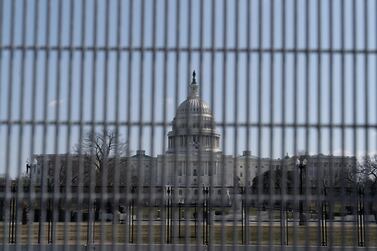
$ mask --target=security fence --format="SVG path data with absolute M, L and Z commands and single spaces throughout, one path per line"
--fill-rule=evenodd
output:
M 230 250 L 247 249 L 320 250 L 375 249 L 377 245 L 377 110 L 377 52 L 377 2 L 373 0 L 207 0 L 0 0 L 0 237 L 3 250 L 156 250 Z

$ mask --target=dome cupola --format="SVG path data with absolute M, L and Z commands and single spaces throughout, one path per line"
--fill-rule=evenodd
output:
M 201 99 L 199 93 L 199 86 L 196 80 L 195 70 L 192 75 L 192 80 L 189 86 L 189 90 L 187 99 L 179 105 L 174 118 L 172 131 L 168 133 L 169 142 L 168 147 L 169 147 L 168 152 L 174 153 L 178 152 L 197 151 L 220 151 L 219 147 L 220 141 L 220 136 L 215 129 L 215 123 L 212 112 L 208 104 Z

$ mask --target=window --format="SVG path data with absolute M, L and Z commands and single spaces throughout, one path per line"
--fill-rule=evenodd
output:
M 197 169 L 193 169 L 193 176 L 198 176 L 197 171 Z
M 208 162 L 204 162 L 204 175 L 208 175 Z
M 216 175 L 217 173 L 217 168 L 219 164 L 219 162 L 214 162 L 213 169 L 212 167 L 213 175 Z
M 188 163 L 183 161 L 184 171 L 185 169 L 185 175 L 190 176 L 191 175 L 190 171 L 191 171 L 188 164 L 186 164 Z

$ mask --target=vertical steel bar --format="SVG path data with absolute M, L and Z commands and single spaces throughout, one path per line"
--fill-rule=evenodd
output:
M 304 103 L 305 109 L 305 134 L 304 138 L 305 142 L 305 146 L 304 146 L 306 158 L 309 158 L 309 144 L 310 146 L 309 137 L 310 131 L 309 124 L 309 120 L 310 104 L 312 101 L 310 95 L 309 88 L 310 84 L 309 83 L 310 79 L 311 67 L 310 55 L 307 53 L 305 53 L 305 71 L 304 69 L 305 75 L 305 105 Z M 309 186 L 309 174 L 308 169 L 311 168 L 308 164 L 305 170 L 305 185 L 304 198 L 302 198 L 302 202 L 304 205 L 304 215 L 306 224 L 304 232 L 305 234 L 305 247 L 308 248 L 310 244 L 309 241 L 309 230 L 310 218 L 308 205 L 309 205 L 308 197 L 311 193 L 311 189 Z M 310 23 L 309 25 L 310 19 L 309 5 L 310 1 L 306 1 L 305 6 L 305 47 L 308 51 L 310 46 L 309 41 L 311 40 Z
M 90 250 L 95 242 L 95 223 L 97 216 L 97 207 L 96 180 L 96 172 L 99 170 L 96 170 L 96 160 L 94 155 L 94 151 L 93 146 L 89 152 L 90 156 L 89 185 L 88 220 L 87 233 L 87 245 Z M 95 138 L 96 128 L 95 124 L 96 120 L 96 102 L 95 98 L 97 87 L 97 79 L 96 75 L 97 65 L 97 29 L 98 1 L 96 0 L 93 3 L 93 13 L 94 13 L 92 21 L 92 36 L 93 50 L 92 54 L 91 75 L 92 79 L 91 92 L 91 124 L 90 133 L 88 133 L 89 141 L 94 142 Z
M 334 23 L 333 17 L 334 9 L 334 1 L 328 1 L 328 15 L 329 21 L 328 25 L 329 33 L 329 38 L 328 38 L 330 54 L 329 55 L 329 77 L 328 94 L 329 92 L 328 100 L 328 104 L 329 124 L 329 151 L 330 155 L 333 155 L 334 145 L 334 129 L 333 125 L 334 123 L 333 118 L 334 112 L 333 103 L 334 93 L 333 95 L 334 67 L 333 51 L 334 47 L 334 33 L 333 35 L 334 27 L 333 29 Z M 334 167 L 333 158 L 330 158 L 330 164 L 329 177 L 332 177 L 329 181 L 329 187 L 328 191 L 329 201 L 329 212 L 330 224 L 329 229 L 330 233 L 329 238 L 329 245 L 334 247 L 334 238 L 333 240 L 334 232 L 334 226 L 333 222 L 334 212 L 336 201 L 334 201 L 335 187 L 333 176 L 333 171 Z
M 276 179 L 278 174 L 276 173 L 278 170 L 274 168 L 273 164 L 274 152 L 274 115 L 275 104 L 274 100 L 276 84 L 275 83 L 274 67 L 275 63 L 275 53 L 270 53 L 269 58 L 269 95 L 269 120 L 270 124 L 269 128 L 269 155 L 268 153 L 270 159 L 269 164 L 269 170 L 270 174 L 269 179 L 269 202 L 268 200 L 269 208 L 269 223 L 268 227 L 269 243 L 269 248 L 271 251 L 274 238 L 273 224 L 274 218 L 275 201 L 273 198 L 275 194 L 275 187 L 274 182 Z M 270 48 L 273 49 L 274 47 L 275 37 L 274 33 L 275 29 L 275 20 L 274 16 L 275 8 L 275 1 L 271 0 L 269 4 L 270 4 L 269 14 L 270 18 L 269 34 L 270 44 Z
M 215 99 L 215 59 L 216 55 L 215 52 L 216 20 L 216 15 L 217 11 L 216 10 L 217 6 L 215 0 L 212 0 L 211 3 L 211 50 L 211 55 L 210 62 L 211 66 L 210 79 L 210 101 L 211 107 L 214 107 Z M 214 171 L 216 167 L 217 157 L 216 159 L 215 153 L 211 152 L 210 155 L 209 167 L 208 169 L 210 177 L 209 186 L 209 193 L 208 200 L 210 205 L 214 202 L 214 198 L 213 194 L 217 192 L 214 188 L 215 182 L 214 184 L 215 175 Z M 208 248 L 211 249 L 213 248 L 214 232 L 215 227 L 214 224 L 215 224 L 211 210 L 211 206 L 209 206 L 209 213 L 208 218 L 209 216 L 208 237 Z M 211 129 L 215 131 L 216 121 L 211 124 Z M 211 146 L 215 142 L 210 142 Z
M 288 245 L 288 210 L 287 195 L 289 195 L 289 191 L 287 185 L 287 168 L 288 166 L 286 157 L 284 157 L 286 150 L 286 68 L 287 70 L 286 63 L 286 52 L 285 54 L 286 46 L 286 0 L 283 0 L 282 5 L 282 9 L 281 16 L 282 14 L 281 23 L 281 27 L 282 31 L 281 42 L 283 51 L 282 56 L 282 62 L 281 66 L 282 76 L 282 87 L 281 112 L 282 127 L 281 136 L 282 139 L 281 144 L 281 151 L 282 159 L 281 163 L 282 169 L 281 189 L 281 199 L 282 207 L 281 205 L 282 214 L 281 239 L 281 244 L 285 249 L 284 245 Z
M 155 230 L 154 224 L 157 217 L 156 214 L 156 208 L 155 204 L 156 198 L 156 189 L 155 189 L 158 184 L 158 178 L 154 178 L 152 177 L 157 176 L 157 172 L 151 169 L 150 178 L 151 189 L 149 201 L 151 206 L 153 205 L 152 209 L 149 215 L 149 230 L 148 228 L 149 236 L 149 249 L 151 249 L 154 241 L 156 240 L 154 238 Z M 152 40 L 152 54 L 151 87 L 151 93 L 156 93 L 156 52 L 157 30 L 157 6 L 156 1 L 152 1 L 153 17 Z M 156 113 L 155 115 L 156 101 L 155 95 L 152 95 L 151 100 L 150 108 L 151 114 L 151 141 L 150 150 L 151 156 L 155 156 L 155 121 Z M 158 164 L 156 160 L 157 166 Z
M 353 153 L 356 158 L 357 154 L 358 148 L 357 146 L 358 140 L 356 122 L 357 124 L 357 101 L 358 103 L 357 94 L 358 94 L 357 89 L 357 55 L 352 53 L 352 87 L 353 95 L 352 100 L 353 102 L 352 109 L 353 128 L 352 133 L 353 131 Z M 357 197 L 356 203 L 357 203 L 356 209 L 357 227 L 357 238 L 358 246 L 363 246 L 362 235 L 360 237 L 361 230 L 360 232 L 359 215 L 360 209 L 359 211 L 360 191 L 360 184 L 357 184 L 357 187 L 355 189 L 355 194 Z M 357 46 L 356 41 L 357 36 L 356 17 L 356 1 L 354 0 L 352 2 L 352 48 L 355 50 Z
M 76 150 L 79 156 L 79 162 L 77 178 L 77 189 L 78 197 L 77 202 L 80 208 L 84 208 L 85 202 L 89 202 L 88 189 L 87 178 L 84 176 L 89 173 L 86 169 L 85 171 L 87 159 L 84 155 L 82 147 L 84 138 L 84 123 L 83 125 L 84 117 L 84 102 L 86 97 L 84 88 L 86 79 L 85 77 L 87 72 L 85 67 L 86 57 L 86 51 L 81 49 L 80 54 L 80 70 L 79 77 L 80 81 L 79 94 L 79 126 L 78 141 L 79 146 Z M 86 0 L 82 0 L 80 8 L 81 8 L 81 18 L 80 22 L 81 28 L 80 44 L 85 47 L 86 41 L 86 9 L 87 5 Z M 76 250 L 78 251 L 82 243 L 82 226 L 84 226 L 84 218 L 82 213 L 80 212 L 76 220 L 76 232 L 78 241 L 76 244 Z M 85 216 L 89 218 L 89 212 Z M 54 190 L 54 201 L 56 195 Z
M 73 90 L 72 92 L 73 86 L 73 53 L 74 29 L 75 18 L 74 13 L 74 1 L 72 0 L 69 3 L 69 20 L 69 40 L 68 71 L 69 76 L 68 81 L 67 96 L 68 94 L 66 110 L 67 108 L 67 117 L 68 123 L 67 123 L 66 146 L 66 151 L 68 159 L 67 158 L 66 183 L 66 194 L 65 199 L 70 211 L 72 216 L 72 204 L 73 206 L 72 199 L 72 184 L 73 186 L 72 179 L 73 179 L 72 174 L 72 158 L 69 153 L 71 149 L 72 135 L 72 105 L 73 101 L 72 98 Z M 70 227 L 66 227 L 64 231 L 67 231 L 67 242 L 70 239 L 69 232 Z M 72 225 L 71 224 L 71 217 L 70 217 L 68 226 Z M 73 213 L 77 213 L 77 211 Z
M 8 250 L 8 245 L 5 244 L 10 242 L 9 233 L 9 229 L 12 225 L 12 223 L 5 223 L 11 220 L 12 214 L 7 212 L 7 205 L 11 203 L 12 197 L 12 190 L 11 192 L 12 185 L 12 181 L 10 172 L 11 156 L 12 138 L 12 129 L 10 121 L 12 120 L 13 114 L 13 92 L 14 80 L 13 71 L 15 63 L 14 56 L 14 50 L 15 49 L 11 48 L 9 54 L 8 75 L 8 79 L 7 90 L 8 88 L 7 97 L 7 113 L 6 117 L 7 119 L 6 136 L 5 143 L 6 147 L 5 158 L 5 175 L 4 190 L 5 194 L 4 199 L 4 206 L 3 210 L 4 214 L 3 222 L 4 220 L 3 229 L 3 242 L 5 246 L 5 250 Z M 11 16 L 10 17 L 10 44 L 14 46 L 15 34 L 15 13 L 16 13 L 14 0 L 11 4 L 10 9 Z
M 163 57 L 164 55 L 163 64 L 164 68 L 163 77 L 164 82 L 163 85 L 163 97 L 167 97 L 168 93 L 167 77 L 168 75 L 168 49 L 167 51 L 168 42 L 169 20 L 169 2 L 166 0 L 164 1 L 165 13 L 164 22 L 164 46 Z M 162 118 L 163 122 L 162 135 L 163 140 L 162 141 L 162 149 L 166 149 L 166 129 L 168 125 L 167 118 L 167 107 L 166 98 L 164 98 L 162 103 L 163 107 L 162 111 L 163 115 Z M 166 169 L 167 162 L 164 156 L 162 162 L 163 163 L 162 170 L 162 185 L 166 185 L 171 182 L 167 179 L 166 181 L 167 167 Z M 166 230 L 163 224 L 161 234 L 162 239 L 161 244 L 165 243 L 166 234 Z M 165 214 L 162 215 L 166 218 Z M 161 194 L 164 195 L 164 192 Z M 161 197 L 164 199 L 164 196 Z M 164 212 L 163 210 L 160 211 Z M 164 245 L 160 246 L 163 247 Z
M 364 112 L 364 125 L 369 125 L 369 65 L 369 54 L 365 52 L 364 57 L 364 73 L 363 71 L 364 78 L 364 82 L 363 86 L 364 92 L 364 102 L 363 106 Z M 365 245 L 368 250 L 369 246 L 369 215 L 371 215 L 370 209 L 372 208 L 372 204 L 371 195 L 372 189 L 368 187 L 366 189 L 365 195 L 367 203 L 365 213 L 365 218 L 364 216 L 365 222 L 364 232 L 365 238 Z M 369 48 L 369 38 L 368 34 L 369 30 L 369 13 L 368 9 L 369 5 L 369 0 L 364 0 L 363 3 L 364 7 L 363 12 L 364 18 L 363 23 L 364 21 L 364 31 L 363 29 L 364 35 L 364 48 L 367 52 Z M 370 127 L 366 126 L 362 129 L 364 129 L 364 139 L 365 157 L 368 158 L 373 157 L 369 155 L 369 128 Z
M 121 229 L 117 226 L 121 222 L 120 213 L 125 213 L 120 211 L 120 205 L 121 200 L 119 188 L 120 184 L 120 170 L 124 168 L 125 163 L 123 158 L 124 150 L 120 148 L 120 127 L 119 123 L 120 117 L 120 92 L 121 64 L 121 51 L 118 49 L 121 47 L 122 29 L 122 20 L 121 16 L 122 6 L 122 1 L 118 0 L 116 3 L 117 14 L 116 15 L 116 47 L 117 47 L 115 63 L 116 65 L 115 89 L 115 93 L 116 91 L 114 104 L 115 108 L 115 150 L 114 148 L 115 156 L 115 161 L 112 179 L 113 179 L 112 186 L 112 197 L 113 195 L 112 206 L 113 221 L 112 232 L 112 238 L 113 250 L 118 250 L 114 245 L 120 243 L 121 239 L 117 232 Z M 125 141 L 124 144 L 128 144 Z
M 344 53 L 342 53 L 340 58 L 341 62 L 340 76 L 341 90 L 341 147 L 342 151 L 341 156 L 341 167 L 345 169 L 345 172 L 349 172 L 348 167 L 345 166 L 345 143 L 346 139 L 345 130 L 345 110 L 346 102 L 345 104 L 346 97 L 345 88 L 346 90 L 345 83 L 345 60 Z M 342 219 L 341 217 L 341 233 L 343 233 L 341 237 L 341 243 L 342 247 L 345 247 L 347 239 L 346 238 L 347 231 L 345 225 L 345 219 L 344 214 L 345 216 L 346 195 L 347 191 L 346 186 L 347 186 L 343 173 L 342 175 L 340 183 L 341 188 L 340 193 L 341 198 L 340 202 Z M 342 0 L 340 3 L 340 26 L 341 32 L 340 36 L 341 50 L 344 50 L 345 46 L 345 21 L 346 23 L 344 12 L 344 3 Z M 336 170 L 337 172 L 340 170 Z
M 320 155 L 322 150 L 322 123 L 321 125 L 322 117 L 322 61 L 322 55 L 321 53 L 317 55 L 317 99 L 316 97 L 317 105 L 317 125 L 316 129 L 317 137 L 317 155 L 318 153 L 317 161 L 317 165 L 316 176 L 319 177 L 322 175 L 322 167 Z M 324 193 L 323 195 L 324 189 L 321 187 L 325 184 L 318 178 L 316 183 L 317 189 L 317 199 L 318 203 L 317 212 L 322 214 L 317 218 L 321 220 L 319 220 L 318 225 L 319 230 L 317 234 L 317 239 L 320 240 L 322 246 L 326 246 L 327 244 L 325 228 L 326 214 L 324 216 L 323 210 L 326 202 Z M 321 1 L 319 0 L 316 5 L 317 11 L 316 15 L 317 35 L 317 49 L 318 51 L 322 50 L 322 24 L 321 20 L 322 14 L 322 9 Z
M 33 44 L 36 45 L 33 50 L 32 79 L 31 87 L 32 89 L 32 97 L 31 112 L 31 128 L 30 132 L 31 134 L 30 138 L 29 151 L 29 155 L 33 157 L 35 146 L 36 114 L 36 105 L 37 101 L 36 97 L 37 85 L 37 72 L 39 68 L 37 67 L 38 57 L 39 51 L 37 50 L 37 45 L 39 30 L 38 20 L 39 14 L 39 0 L 36 0 L 34 5 L 33 22 Z M 29 186 L 28 200 L 27 202 L 29 206 L 28 221 L 28 230 L 27 228 L 28 237 L 27 242 L 29 251 L 31 250 L 31 246 L 33 242 L 33 234 L 34 230 L 33 228 L 35 212 L 34 206 L 31 205 L 34 203 L 35 196 L 35 185 L 34 178 L 32 174 L 35 168 L 32 158 L 29 164 L 29 177 L 30 181 Z
M 175 78 L 175 83 L 174 106 L 175 110 L 177 110 L 178 106 L 179 99 L 180 85 L 178 84 L 180 80 L 180 68 L 181 64 L 180 59 L 180 23 L 181 25 L 180 18 L 180 2 L 182 2 L 178 0 L 174 2 L 176 6 L 175 11 L 175 21 L 176 25 L 175 30 L 175 43 L 177 50 L 175 56 L 176 67 Z M 177 184 L 177 178 L 176 172 L 174 176 L 173 187 L 175 188 L 175 192 L 173 202 L 176 206 L 178 202 L 178 239 L 177 238 L 177 232 L 176 228 L 173 232 L 174 236 L 173 244 L 180 243 L 181 233 L 181 196 L 180 198 L 181 185 L 182 183 Z M 174 160 L 176 168 L 183 169 L 182 162 L 182 158 L 180 158 L 180 162 L 177 162 L 177 155 L 174 155 Z M 177 218 L 177 217 L 176 211 L 174 215 L 175 223 Z
M 249 225 L 249 207 L 247 207 L 251 204 L 249 195 L 251 188 L 251 173 L 250 158 L 247 156 L 245 164 L 245 174 L 244 195 L 243 197 L 245 209 L 244 208 L 245 214 L 245 229 L 244 238 L 245 250 L 247 245 L 249 245 L 250 236 Z M 246 58 L 246 90 L 245 95 L 246 117 L 246 122 L 250 126 L 251 119 L 251 113 L 250 100 L 249 96 L 251 91 L 251 80 L 250 76 L 251 66 L 251 53 L 247 53 Z M 247 28 L 246 35 L 246 42 L 247 50 L 250 50 L 251 46 L 251 13 L 252 9 L 251 8 L 252 4 L 248 0 L 246 6 L 247 21 L 246 30 Z M 249 151 L 251 148 L 250 143 L 250 130 L 252 129 L 248 125 L 246 128 L 246 133 L 245 150 Z
M 197 165 L 199 177 L 198 175 L 198 188 L 199 194 L 198 198 L 202 207 L 199 211 L 199 219 L 202 219 L 202 221 L 199 221 L 199 235 L 198 239 L 203 238 L 202 244 L 205 245 L 205 222 L 204 220 L 205 206 L 204 204 L 205 202 L 203 197 L 205 196 L 204 191 L 205 187 L 207 184 L 204 178 L 204 165 L 202 153 L 201 149 L 203 144 L 199 136 L 198 143 L 199 141 L 198 157 L 197 161 L 198 165 Z M 204 33 L 204 1 L 200 1 L 199 9 L 200 7 L 199 16 L 199 73 L 199 84 L 203 79 L 204 73 L 203 64 L 203 55 Z M 202 100 L 203 94 L 203 88 L 199 88 L 199 96 Z M 199 121 L 199 129 L 203 126 L 201 118 Z M 200 234 L 200 227 L 201 223 L 203 228 Z M 201 117 L 203 111 L 199 111 L 200 117 Z M 202 188 L 200 184 L 204 185 Z
M 179 187 L 180 184 L 177 183 L 178 169 L 182 168 L 180 164 L 182 162 L 178 160 L 178 154 L 174 154 L 173 158 L 174 166 L 172 185 L 173 190 L 172 199 L 172 218 L 171 241 L 174 245 L 173 248 L 176 248 L 175 244 L 179 243 L 181 235 L 180 228 L 180 196 L 179 192 L 182 190 Z M 174 110 L 176 111 L 178 107 L 179 97 L 179 84 L 180 78 L 179 80 L 180 62 L 180 31 L 179 33 L 180 25 L 180 1 L 175 1 L 175 35 L 174 37 L 176 50 L 175 53 L 175 64 L 176 64 L 174 77 L 175 87 L 174 85 L 175 90 L 174 97 Z M 176 228 L 177 217 L 178 219 L 178 233 Z M 178 203 L 178 212 L 175 210 Z
M 3 47 L 3 35 L 4 31 L 3 27 L 4 19 L 3 21 L 4 14 L 3 16 L 4 4 L 4 0 L 0 0 L 0 46 Z M 3 70 L 2 72 L 3 66 L 3 50 L 0 50 L 0 73 L 2 76 Z M 3 83 L 1 77 L 0 79 L 0 95 L 2 95 L 3 91 L 3 87 L 2 89 Z M 1 205 L 2 209 L 1 207 L 2 212 L 6 211 L 7 209 L 6 204 L 4 203 Z M 6 244 L 5 233 L 5 232 L 3 234 L 3 249 Z M 5 220 L 4 214 L 3 216 L 0 216 L 4 223 L 6 219 Z M 0 102 L 0 108 L 2 108 L 2 104 Z M 7 227 L 3 226 L 3 230 L 4 229 Z M 5 202 L 4 198 L 3 201 Z
M 197 225 L 196 200 L 196 196 L 192 196 L 192 194 L 195 190 L 189 178 L 189 174 L 192 170 L 193 159 L 189 152 L 189 148 L 186 148 L 185 157 L 186 174 L 185 185 L 185 201 L 188 201 L 189 204 L 189 210 L 185 210 L 185 220 L 186 218 L 185 225 L 185 251 L 189 251 L 189 243 L 191 243 L 192 232 L 191 229 L 191 215 L 192 211 L 190 209 L 194 206 L 195 211 L 193 216 L 194 220 L 194 237 L 197 238 Z M 192 0 L 189 0 L 187 4 L 187 29 L 188 33 L 187 38 L 188 49 L 187 62 L 187 76 L 190 76 L 192 64 L 192 35 L 191 37 L 192 29 Z M 188 118 L 186 122 L 188 127 L 192 119 L 188 116 L 189 112 L 187 109 L 186 114 Z M 189 90 L 187 87 L 186 90 L 187 94 L 189 94 Z
M 104 20 L 105 18 L 104 31 L 105 38 L 104 53 L 103 76 L 103 86 L 102 113 L 103 125 L 101 129 L 101 133 L 103 138 L 104 145 L 105 143 L 109 149 L 107 149 L 108 153 L 103 153 L 102 158 L 102 165 L 99 170 L 101 179 L 100 184 L 100 218 L 100 249 L 105 250 L 106 234 L 107 229 L 106 224 L 106 220 L 108 201 L 108 192 L 109 187 L 108 172 L 111 151 L 113 150 L 109 144 L 113 133 L 108 127 L 107 123 L 108 117 L 108 107 L 109 65 L 109 14 L 110 9 L 109 4 L 109 0 L 100 2 L 105 5 Z
M 25 113 L 24 109 L 25 99 L 25 87 L 26 65 L 26 52 L 25 48 L 26 44 L 26 34 L 27 30 L 26 21 L 28 17 L 28 6 L 26 1 L 22 1 L 22 46 L 21 55 L 22 59 L 20 72 L 20 92 L 19 99 L 20 97 L 19 108 L 19 113 L 20 121 L 18 135 L 18 141 L 17 172 L 17 176 L 18 182 L 17 183 L 16 206 L 15 233 L 16 250 L 20 248 L 19 243 L 21 238 L 20 237 L 21 234 L 20 227 L 18 227 L 23 210 L 24 206 L 24 187 L 25 183 L 21 168 L 23 167 L 23 163 L 21 162 L 24 143 L 24 119 Z
M 239 68 L 239 0 L 236 0 L 234 4 L 234 33 L 233 32 L 235 46 L 234 69 L 234 85 L 233 100 L 234 106 L 233 110 L 234 122 L 235 125 L 233 135 L 234 139 L 233 140 L 234 145 L 233 148 L 233 156 L 237 156 L 238 150 L 238 133 L 239 128 L 238 125 L 239 121 L 239 117 L 238 110 L 239 112 L 238 100 L 237 96 L 239 91 L 238 66 Z M 232 234 L 233 250 L 236 250 L 236 246 L 238 243 L 238 237 L 237 233 L 238 223 L 237 216 L 239 204 L 239 182 L 239 178 L 237 170 L 238 166 L 238 162 L 236 158 L 233 162 L 233 188 L 232 195 L 233 221 Z
M 140 125 L 138 129 L 139 134 L 138 135 L 138 147 L 140 151 L 142 149 L 143 137 L 144 130 L 143 125 L 143 117 L 144 113 L 143 108 L 144 100 L 143 96 L 144 96 L 144 74 L 145 66 L 144 68 L 145 63 L 144 46 L 145 29 L 144 25 L 145 13 L 145 1 L 143 0 L 140 3 L 141 13 L 140 18 L 140 44 L 141 48 L 140 52 L 139 73 L 139 121 Z M 141 169 L 144 169 L 144 164 L 141 156 L 137 162 L 138 170 L 138 182 L 136 211 L 137 213 L 136 217 L 137 223 L 137 230 L 136 228 L 137 236 L 136 243 L 142 243 L 142 230 L 141 225 L 143 214 L 142 216 L 143 207 L 141 206 L 143 201 L 142 198 L 144 194 L 143 187 L 144 179 L 144 175 Z
M 257 87 L 258 98 L 257 113 L 257 137 L 258 141 L 257 146 L 257 151 L 258 161 L 256 175 L 260 178 L 262 173 L 261 167 L 262 159 L 261 160 L 262 152 L 262 102 L 262 95 L 263 91 L 262 87 L 262 83 L 264 79 L 263 74 L 264 67 L 263 66 L 263 56 L 262 52 L 263 42 L 263 10 L 263 1 L 258 0 L 258 36 L 257 34 L 258 40 L 258 53 L 257 72 L 258 70 Z M 257 225 L 256 238 L 257 251 L 260 248 L 263 237 L 263 231 L 261 209 L 264 207 L 260 204 L 264 204 L 264 198 L 261 199 L 263 191 L 263 181 L 258 182 L 256 203 L 257 207 Z
M 45 154 L 47 150 L 47 134 L 48 104 L 48 97 L 49 87 L 48 83 L 50 74 L 50 69 L 49 65 L 50 59 L 50 52 L 51 51 L 47 50 L 45 55 L 44 76 L 44 86 L 43 109 L 43 118 L 44 118 L 42 142 L 43 142 L 42 151 Z M 39 186 L 39 194 L 40 198 L 39 207 L 40 207 L 39 212 L 38 241 L 38 244 L 43 244 L 44 234 L 44 220 L 45 216 L 44 212 L 45 204 L 45 180 L 47 160 L 45 155 L 42 160 L 43 161 L 41 173 L 41 180 Z M 51 10 L 51 3 L 52 2 L 48 1 L 48 5 L 46 9 L 46 27 L 45 25 L 46 37 L 45 42 L 47 46 L 50 46 L 50 32 Z M 41 250 L 44 250 L 43 245 Z
M 55 220 L 60 221 L 60 213 L 63 212 L 63 200 L 61 194 L 62 190 L 61 188 L 65 185 L 65 180 L 62 181 L 60 176 L 65 174 L 66 168 L 60 166 L 64 165 L 64 158 L 62 161 L 61 156 L 57 155 L 54 161 L 55 167 L 53 171 L 53 178 L 54 182 L 53 187 L 53 204 L 57 203 L 57 210 L 53 209 L 52 222 L 50 231 L 51 233 L 51 242 L 54 244 L 57 238 L 54 230 L 57 224 Z M 62 83 L 61 78 L 61 68 L 62 63 L 61 58 L 61 52 L 59 49 L 57 52 L 56 75 L 55 97 L 54 98 L 57 103 L 55 114 L 55 128 L 54 152 L 57 154 L 60 149 L 60 144 L 61 127 L 59 123 L 60 120 L 61 108 L 62 105 L 60 104 L 61 98 L 61 87 Z M 62 46 L 62 10 L 62 1 L 59 1 L 58 11 L 57 32 L 58 49 Z M 48 187 L 51 192 L 51 184 L 49 181 Z M 58 201 L 56 203 L 56 197 Z
M 227 118 L 227 108 L 226 110 L 228 100 L 227 99 L 227 70 L 228 58 L 227 53 L 224 53 L 222 59 L 222 118 L 222 138 L 223 136 L 222 148 L 225 149 L 226 147 L 226 143 L 227 131 L 225 125 Z M 226 159 L 223 154 L 221 161 L 221 166 L 220 164 L 221 170 L 221 198 L 222 212 L 225 212 L 224 208 L 226 203 L 225 199 L 226 189 L 224 184 L 226 184 L 225 180 L 226 172 Z M 222 38 L 223 42 L 223 47 L 227 49 L 227 37 L 228 33 L 227 24 L 228 20 L 227 9 L 227 0 L 222 0 L 222 7 L 223 21 L 222 26 L 223 34 Z M 221 222 L 221 251 L 225 250 L 224 249 L 226 238 L 225 219 L 226 218 L 222 217 Z
M 299 72 L 298 67 L 298 54 L 294 52 L 293 57 L 293 111 L 293 152 L 295 156 L 294 159 L 294 168 L 293 173 L 295 178 L 293 184 L 294 189 L 293 193 L 294 199 L 294 210 L 297 210 L 297 203 L 297 201 L 299 205 L 298 212 L 298 218 L 297 215 L 297 211 L 293 216 L 294 221 L 299 221 L 299 225 L 301 225 L 302 209 L 302 170 L 301 166 L 297 165 L 297 160 L 299 160 L 298 143 L 298 125 L 297 127 L 298 119 L 298 76 Z M 296 51 L 298 47 L 298 15 L 299 17 L 298 8 L 298 1 L 294 0 L 293 5 L 293 47 Z M 297 247 L 298 236 L 298 232 L 302 229 L 295 224 L 293 226 L 293 245 Z M 297 169 L 299 169 L 300 174 L 299 187 L 299 191 L 297 191 Z
M 61 107 L 60 100 L 61 102 L 61 90 L 62 82 L 61 78 L 63 61 L 62 63 L 62 49 L 61 51 L 62 43 L 63 17 L 63 1 L 58 1 L 57 34 L 57 53 L 56 76 L 55 99 L 58 104 L 56 108 L 55 117 L 56 124 L 55 125 L 55 153 L 58 153 L 60 146 L 59 141 L 61 128 L 59 122 L 60 121 Z M 60 213 L 63 212 L 67 213 L 67 210 L 63 210 L 67 203 L 65 199 L 66 195 L 63 190 L 67 185 L 66 175 L 68 171 L 66 166 L 62 167 L 67 164 L 68 156 L 62 160 L 58 155 L 55 161 L 55 166 L 60 168 L 54 168 L 54 180 L 55 178 L 54 191 L 59 190 L 58 209 L 58 221 L 60 221 Z M 66 221 L 66 215 L 64 215 L 64 219 L 63 240 L 66 240 L 68 231 L 64 230 L 67 228 Z M 52 242 L 54 243 L 57 238 L 53 229 L 55 228 L 55 224 L 53 222 L 52 227 Z M 50 181 L 48 181 L 48 188 L 50 188 Z M 62 175 L 66 178 L 62 179 L 61 175 Z
M 133 51 L 131 50 L 128 53 L 127 64 L 128 68 L 127 71 L 128 75 L 127 82 L 127 127 L 126 138 L 128 142 L 130 142 L 132 131 L 131 123 L 132 113 L 132 84 L 132 73 Z M 132 49 L 133 43 L 133 33 L 134 29 L 133 18 L 134 4 L 134 0 L 129 0 L 128 25 L 128 46 Z M 126 173 L 126 183 L 127 205 L 131 205 L 129 204 L 132 203 L 132 196 L 130 189 L 131 188 L 130 184 L 131 178 L 129 173 L 131 169 L 130 166 Z M 125 234 L 126 238 L 126 243 L 130 241 L 129 237 L 131 232 L 128 224 L 126 224 Z M 127 156 L 130 156 L 130 146 L 127 149 Z M 127 213 L 132 217 L 132 211 Z M 132 225 L 132 218 L 130 218 L 130 222 Z

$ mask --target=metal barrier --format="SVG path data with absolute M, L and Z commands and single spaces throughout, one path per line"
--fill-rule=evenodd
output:
M 0 239 L 3 250 L 68 250 L 120 249 L 139 250 L 234 250 L 250 248 L 296 250 L 312 248 L 320 250 L 374 249 L 377 245 L 377 98 L 377 74 L 377 2 L 373 0 L 220 0 L 0 0 Z

